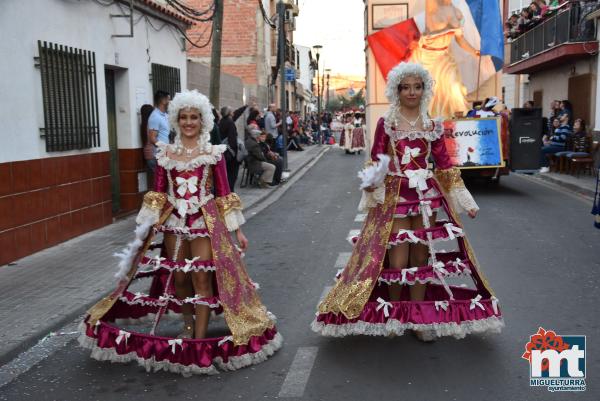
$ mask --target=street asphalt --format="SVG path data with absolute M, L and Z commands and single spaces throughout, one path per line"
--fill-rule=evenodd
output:
M 356 207 L 360 197 L 356 172 L 362 166 L 363 156 L 349 155 L 334 147 L 328 152 L 278 200 L 249 221 L 244 228 L 252 246 L 246 257 L 250 276 L 261 285 L 261 299 L 278 318 L 278 328 L 285 338 L 284 347 L 266 362 L 249 368 L 214 376 L 185 378 L 169 373 L 147 373 L 135 364 L 123 365 L 95 361 L 75 343 L 71 325 L 59 331 L 64 340 L 54 343 L 52 353 L 43 346 L 36 346 L 11 367 L 25 372 L 3 386 L 2 377 L 9 377 L 7 366 L 0 367 L 0 400 L 259 400 L 272 399 L 344 401 L 381 400 L 486 400 L 493 401 L 550 400 L 599 400 L 600 395 L 599 313 L 600 230 L 592 228 L 591 201 L 555 187 L 514 175 L 504 178 L 499 187 L 474 182 L 470 187 L 481 209 L 479 216 L 464 223 L 482 268 L 498 298 L 505 318 L 506 327 L 500 335 L 472 336 L 462 340 L 443 339 L 431 344 L 420 343 L 411 335 L 393 338 L 352 337 L 343 339 L 323 338 L 312 332 L 309 326 L 314 317 L 316 305 L 326 286 L 331 286 L 339 263 L 351 249 L 346 239 L 350 230 L 359 229 L 361 224 Z M 542 387 L 529 387 L 529 363 L 521 358 L 525 345 L 540 326 L 558 333 L 587 336 L 586 391 L 578 393 L 551 393 Z M 49 355 L 44 359 L 34 357 L 45 352 Z

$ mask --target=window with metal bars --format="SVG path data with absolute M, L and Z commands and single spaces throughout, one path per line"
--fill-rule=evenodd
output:
M 44 125 L 41 136 L 45 139 L 47 152 L 90 148 L 100 146 L 95 53 L 84 50 L 46 42 L 38 41 L 39 65 L 41 73 L 42 91 L 44 111 Z
M 155 93 L 159 90 L 169 93 L 172 99 L 176 93 L 181 91 L 180 72 L 178 68 L 163 65 L 152 63 L 151 68 L 153 93 Z

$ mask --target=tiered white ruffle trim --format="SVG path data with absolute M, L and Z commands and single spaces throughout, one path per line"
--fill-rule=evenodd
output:
M 430 331 L 437 337 L 451 336 L 457 339 L 463 339 L 467 334 L 488 333 L 500 333 L 504 326 L 504 322 L 502 318 L 493 316 L 485 319 L 468 321 L 464 321 L 460 323 L 440 323 L 424 324 L 404 323 L 391 319 L 384 323 L 370 323 L 363 321 L 338 325 L 328 324 L 314 320 L 311 325 L 313 331 L 324 336 L 337 337 L 343 337 L 351 335 L 385 336 L 394 335 L 403 335 L 405 330 Z
M 181 374 L 185 377 L 189 377 L 194 374 L 205 375 L 219 374 L 219 369 L 225 371 L 231 371 L 263 362 L 276 352 L 283 345 L 283 337 L 278 333 L 257 352 L 235 357 L 230 357 L 228 362 L 224 363 L 221 357 L 218 357 L 213 360 L 213 365 L 209 367 L 201 367 L 193 365 L 184 365 L 167 361 L 157 361 L 153 358 L 145 359 L 138 356 L 136 352 L 120 355 L 112 348 L 99 348 L 95 339 L 88 337 L 85 333 L 86 327 L 83 321 L 79 327 L 80 335 L 78 339 L 79 344 L 84 348 L 91 350 L 91 357 L 100 361 L 110 361 L 114 363 L 127 363 L 135 361 L 149 372 L 152 371 L 156 372 L 163 370 L 169 372 Z

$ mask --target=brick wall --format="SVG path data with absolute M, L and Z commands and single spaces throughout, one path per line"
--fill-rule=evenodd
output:
M 257 66 L 256 62 L 258 33 L 257 28 L 257 15 L 259 11 L 257 0 L 226 0 L 224 4 L 224 13 L 222 43 L 222 71 L 240 77 L 245 84 L 257 84 Z M 211 45 L 201 49 L 189 46 L 187 53 L 189 57 L 203 59 L 211 56 Z M 195 42 L 201 37 L 201 33 L 206 29 L 208 24 L 204 23 L 194 27 L 187 33 Z M 204 10 L 211 4 L 213 0 L 189 0 L 188 4 L 194 8 Z M 208 30 L 204 37 L 208 38 Z
M 143 157 L 143 152 L 141 148 L 135 149 L 119 149 L 119 167 L 120 189 L 120 212 L 128 212 L 138 210 L 141 206 L 143 198 L 144 192 L 141 192 L 138 184 L 138 174 L 145 171 L 145 163 Z M 149 182 L 149 189 L 154 184 Z
M 112 217 L 111 185 L 109 171 L 109 152 L 101 152 L 88 154 L 4 163 L 0 163 L 0 266 L 38 251 L 111 223 Z

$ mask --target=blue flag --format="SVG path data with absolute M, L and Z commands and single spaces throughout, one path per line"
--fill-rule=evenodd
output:
M 481 39 L 481 55 L 490 55 L 497 72 L 501 69 L 504 63 L 504 39 L 502 22 L 499 3 L 499 0 L 466 0 L 480 35 Z

